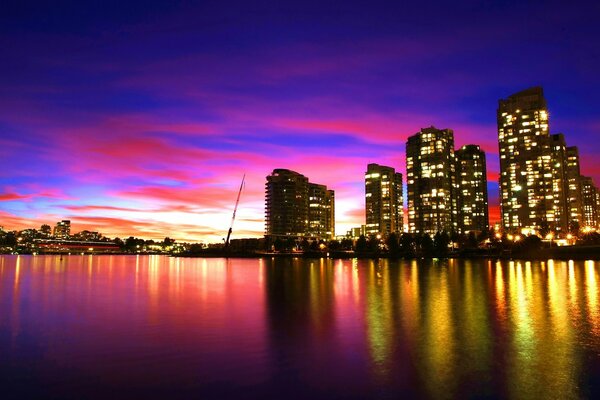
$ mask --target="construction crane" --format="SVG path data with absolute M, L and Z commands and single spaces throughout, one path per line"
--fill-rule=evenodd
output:
M 235 205 L 232 218 L 230 227 L 228 231 L 227 237 L 225 243 L 225 248 L 229 247 L 231 232 L 232 234 L 232 230 L 235 219 L 238 206 L 242 190 L 244 186 L 245 180 L 245 175 L 244 173 L 240 186 Z

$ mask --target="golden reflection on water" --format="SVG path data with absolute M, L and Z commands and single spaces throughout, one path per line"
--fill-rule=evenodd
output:
M 370 352 L 374 366 L 374 370 L 377 380 L 383 380 L 389 378 L 390 365 L 392 352 L 392 346 L 395 329 L 392 312 L 392 303 L 390 291 L 389 267 L 387 261 L 370 261 L 367 268 L 366 306 L 367 310 L 366 318 L 368 343 Z
M 598 305 L 598 287 L 596 274 L 597 274 L 595 262 L 593 261 L 585 261 L 585 284 L 587 296 L 587 305 L 589 320 L 592 330 L 592 331 L 596 337 L 600 337 L 600 311 Z
M 400 316 L 403 328 L 403 335 L 407 338 L 410 345 L 414 345 L 418 338 L 417 336 L 421 322 L 420 301 L 418 269 L 417 263 L 414 259 L 411 263 L 401 269 L 402 274 L 400 277 L 400 305 L 401 311 Z
M 506 295 L 506 291 L 503 272 L 503 268 L 502 264 L 499 260 L 495 265 L 495 277 L 494 281 L 495 293 L 495 303 L 498 315 L 499 315 L 499 321 L 503 328 L 506 329 L 507 313 Z
M 454 333 L 455 324 L 451 301 L 449 280 L 457 271 L 449 266 L 434 262 L 432 267 L 437 269 L 436 273 L 429 279 L 429 283 L 426 288 L 428 295 L 425 301 L 425 311 L 423 319 L 423 370 L 428 373 L 427 386 L 433 398 L 443 398 L 453 391 L 455 382 L 452 375 L 455 368 L 456 345 Z
M 482 286 L 482 280 L 477 279 L 481 274 L 476 273 L 483 267 L 480 265 L 473 265 L 472 261 L 467 260 L 463 264 L 464 274 L 463 287 L 464 307 L 459 315 L 462 315 L 462 322 L 458 331 L 462 333 L 461 338 L 462 345 L 468 349 L 469 358 L 469 362 L 475 370 L 488 372 L 491 359 L 491 337 L 489 316 L 487 311 L 488 307 L 488 300 Z M 491 263 L 487 266 L 491 269 Z

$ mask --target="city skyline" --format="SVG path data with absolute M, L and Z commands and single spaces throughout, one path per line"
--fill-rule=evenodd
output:
M 404 154 L 407 137 L 430 125 L 454 130 L 456 149 L 470 143 L 480 145 L 487 157 L 490 225 L 499 221 L 498 156 L 496 117 L 497 100 L 537 84 L 545 89 L 551 120 L 550 134 L 564 133 L 569 146 L 578 146 L 582 174 L 600 183 L 600 172 L 593 156 L 600 150 L 597 94 L 600 83 L 590 61 L 598 52 L 589 46 L 599 34 L 591 10 L 566 10 L 556 3 L 496 5 L 493 10 L 457 5 L 434 5 L 428 12 L 407 6 L 365 8 L 350 2 L 344 10 L 323 10 L 306 2 L 302 8 L 265 3 L 239 13 L 246 16 L 231 16 L 227 6 L 160 5 L 150 2 L 142 8 L 69 4 L 62 9 L 49 6 L 9 5 L 0 17 L 1 37 L 6 56 L 0 77 L 0 151 L 5 167 L 0 175 L 0 224 L 8 229 L 22 229 L 68 219 L 79 230 L 101 231 L 108 235 L 220 241 L 226 234 L 242 174 L 249 174 L 234 229 L 235 238 L 264 235 L 264 178 L 274 167 L 298 171 L 336 191 L 336 229 L 338 234 L 365 223 L 364 168 L 370 163 L 392 166 L 406 177 Z M 507 29 L 502 14 L 528 22 Z M 437 32 L 424 28 L 443 21 L 445 30 Z

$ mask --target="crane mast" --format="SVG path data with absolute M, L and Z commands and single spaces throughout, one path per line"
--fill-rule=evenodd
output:
M 244 186 L 245 178 L 245 174 L 244 174 L 242 179 L 237 197 L 234 209 L 230 226 L 225 243 L 225 248 L 229 247 L 230 238 L 232 231 L 233 226 L 235 219 L 238 206 L 242 190 Z

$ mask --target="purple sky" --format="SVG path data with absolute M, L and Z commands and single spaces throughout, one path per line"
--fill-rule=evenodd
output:
M 120 4 L 125 2 L 8 2 L 0 4 L 0 154 L 4 163 L 0 176 L 0 224 L 9 230 L 72 219 L 73 230 L 92 229 L 111 235 L 217 241 L 226 234 L 241 176 L 247 173 L 247 184 L 241 202 L 233 237 L 258 236 L 264 232 L 264 180 L 273 168 L 291 168 L 336 191 L 337 234 L 364 222 L 364 172 L 368 162 L 387 164 L 405 172 L 404 149 L 406 138 L 425 126 L 454 129 L 456 145 L 479 143 L 487 153 L 492 223 L 498 218 L 496 106 L 498 99 L 531 86 L 542 85 L 549 103 L 551 133 L 565 132 L 568 144 L 580 146 L 583 172 L 600 182 L 600 168 L 595 156 L 600 150 L 600 90 L 600 32 L 598 3 L 524 2 L 449 2 L 445 4 L 405 2 L 201 2 Z

